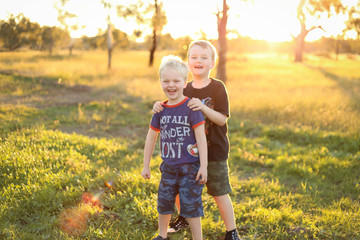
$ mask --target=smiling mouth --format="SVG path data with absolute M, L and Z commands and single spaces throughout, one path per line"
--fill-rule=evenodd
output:
M 198 69 L 202 69 L 204 67 L 200 66 L 196 66 L 193 68 Z

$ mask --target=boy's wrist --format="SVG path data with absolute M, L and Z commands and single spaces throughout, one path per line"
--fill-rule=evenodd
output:
M 204 111 L 208 110 L 205 108 L 209 108 L 204 104 L 202 104 L 201 110 L 204 114 Z

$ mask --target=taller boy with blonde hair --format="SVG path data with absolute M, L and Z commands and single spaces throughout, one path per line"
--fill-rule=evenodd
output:
M 188 65 L 193 76 L 193 81 L 189 82 L 184 90 L 184 95 L 191 99 L 187 105 L 194 111 L 200 111 L 205 115 L 206 119 L 205 128 L 208 146 L 208 172 L 207 191 L 214 199 L 217 205 L 226 228 L 225 240 L 235 240 L 240 239 L 236 227 L 233 205 L 229 195 L 232 191 L 229 180 L 228 158 L 229 154 L 229 144 L 227 124 L 227 120 L 230 116 L 229 103 L 226 87 L 222 81 L 209 77 L 211 71 L 215 66 L 217 56 L 215 47 L 208 41 L 202 40 L 191 42 L 188 52 Z M 169 231 L 174 233 L 187 225 L 186 219 L 182 217 L 180 212 L 180 216 L 170 223 Z M 159 112 L 163 109 L 159 101 L 154 105 L 153 112 Z M 177 207 L 181 209 L 177 202 Z

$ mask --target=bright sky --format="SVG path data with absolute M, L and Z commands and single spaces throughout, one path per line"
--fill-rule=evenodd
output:
M 270 41 L 288 41 L 292 39 L 292 35 L 296 35 L 299 31 L 299 24 L 296 17 L 296 11 L 298 0 L 255 0 L 246 2 L 238 0 L 227 0 L 228 4 L 230 8 L 229 12 L 228 29 L 235 29 L 243 36 L 249 36 L 255 39 L 262 39 Z M 163 0 L 164 10 L 166 12 L 168 23 L 163 29 L 163 33 L 169 33 L 175 38 L 188 35 L 194 39 L 200 38 L 203 31 L 210 39 L 217 38 L 217 21 L 215 13 L 218 8 L 222 9 L 222 0 L 183 0 L 179 1 L 169 0 Z M 112 21 L 117 28 L 131 35 L 136 27 L 136 23 L 132 22 L 126 22 L 115 15 L 115 12 L 110 12 L 104 9 L 101 4 L 101 0 L 72 0 L 67 4 L 69 11 L 78 15 L 77 22 L 79 26 L 86 26 L 76 32 L 70 33 L 74 37 L 79 37 L 83 35 L 93 36 L 97 34 L 99 29 L 107 29 L 106 16 L 110 13 Z M 54 8 L 54 0 L 12 0 L 8 1 L 2 0 L 0 11 L 0 19 L 7 19 L 7 16 L 11 13 L 15 15 L 22 13 L 32 21 L 40 23 L 40 25 L 59 26 L 57 19 L 57 12 Z M 339 35 L 345 26 L 343 22 L 345 15 L 337 19 L 329 21 L 320 21 L 326 32 L 319 30 L 315 30 L 309 33 L 307 40 L 314 40 L 323 36 L 327 37 Z M 353 4 L 358 0 L 342 0 L 347 4 Z M 122 0 L 121 3 L 127 2 Z M 229 37 L 233 36 L 229 33 Z

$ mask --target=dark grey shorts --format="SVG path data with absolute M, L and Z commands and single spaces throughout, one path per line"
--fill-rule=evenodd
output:
M 209 161 L 208 164 L 208 179 L 206 185 L 208 194 L 212 196 L 222 196 L 231 193 L 232 191 L 229 180 L 229 175 L 228 162 L 226 161 Z
M 199 169 L 200 165 L 199 163 L 184 164 L 184 165 L 174 167 L 167 165 L 163 162 L 160 166 L 161 176 L 161 180 L 159 185 L 158 194 L 158 205 L 157 209 L 159 214 L 163 214 L 164 215 L 173 213 L 174 211 L 175 198 L 177 194 L 179 194 L 180 204 L 180 216 L 191 218 L 204 216 L 202 201 L 201 195 L 204 185 L 199 183 L 199 181 L 196 181 L 196 176 Z

